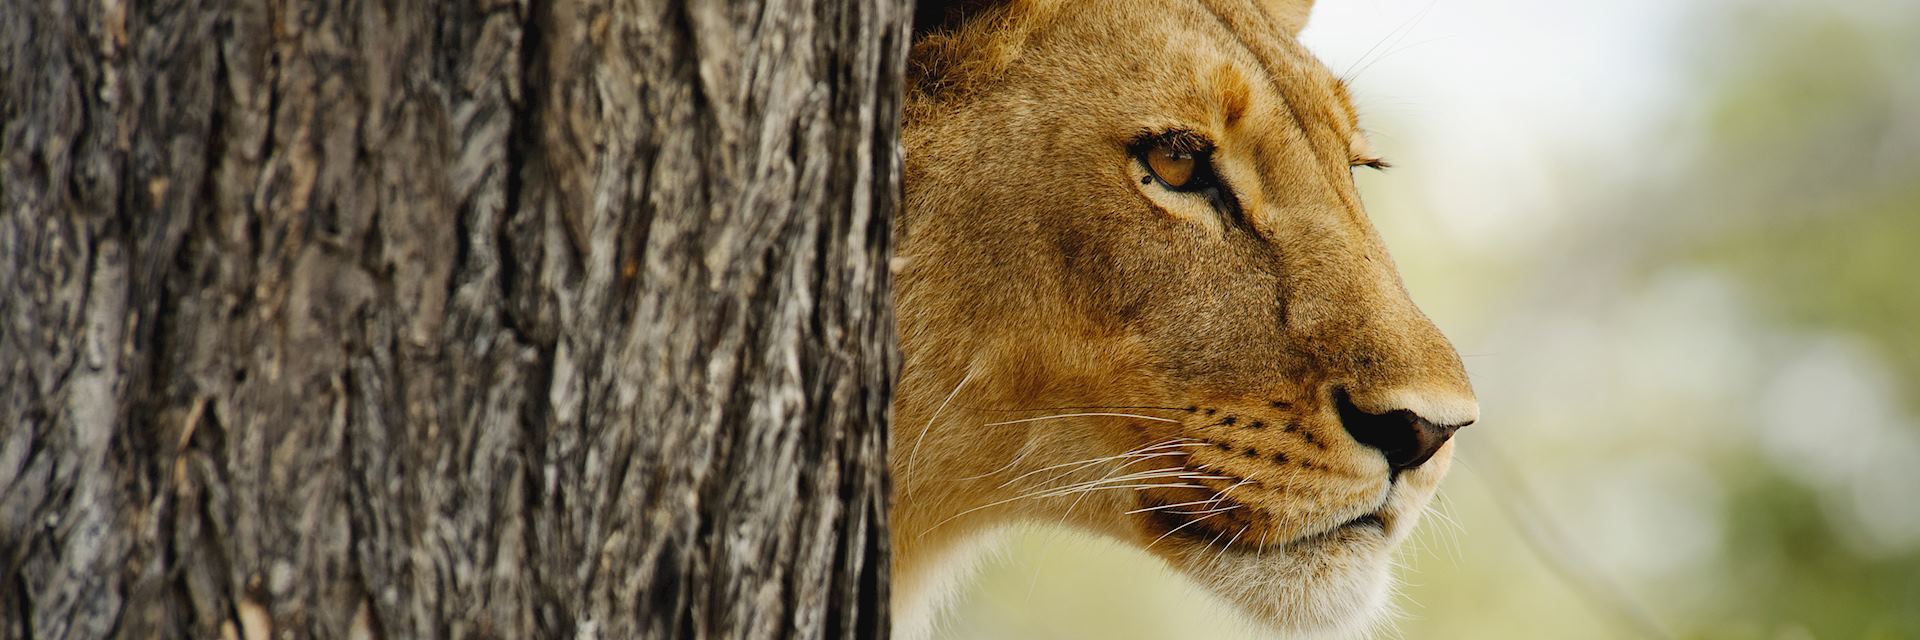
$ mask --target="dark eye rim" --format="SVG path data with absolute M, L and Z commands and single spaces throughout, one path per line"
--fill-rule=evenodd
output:
M 1171 192 L 1196 195 L 1206 198 L 1216 211 L 1237 221 L 1243 218 L 1237 197 L 1215 168 L 1213 160 L 1214 144 L 1208 137 L 1192 131 L 1176 129 L 1167 131 L 1144 133 L 1128 146 L 1130 154 L 1148 177 L 1147 181 Z M 1175 186 L 1162 179 L 1148 161 L 1147 154 L 1153 150 L 1163 146 L 1194 156 L 1195 168 L 1192 177 L 1183 185 Z

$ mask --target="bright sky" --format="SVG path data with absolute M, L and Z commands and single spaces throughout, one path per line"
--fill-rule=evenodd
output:
M 1659 114 L 1671 113 L 1676 94 L 1670 69 L 1676 25 L 1693 4 L 1660 0 L 1610 0 L 1599 2 L 1540 2 L 1536 0 L 1328 0 L 1317 3 L 1303 39 L 1330 67 L 1353 83 L 1364 124 L 1373 132 L 1375 146 L 1404 169 L 1397 173 L 1420 184 L 1421 195 L 1453 242 L 1482 250 L 1522 244 L 1546 231 L 1561 210 L 1547 172 L 1566 170 L 1570 165 L 1618 166 L 1610 159 L 1648 141 Z M 1588 156 L 1569 164 L 1569 149 Z

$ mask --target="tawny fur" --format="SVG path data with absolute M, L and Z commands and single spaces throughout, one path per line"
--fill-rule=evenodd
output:
M 1276 629 L 1313 633 L 1364 628 L 1386 600 L 1389 553 L 1408 533 L 1446 471 L 1451 444 L 1426 464 L 1393 478 L 1382 455 L 1348 436 L 1332 403 L 1336 388 L 1365 412 L 1405 409 L 1469 422 L 1477 411 L 1456 351 L 1407 296 L 1386 250 L 1363 210 L 1350 172 L 1366 145 L 1343 85 L 1295 41 L 1310 2 L 1297 0 L 1019 0 L 993 6 L 916 44 L 905 125 L 907 203 L 898 225 L 896 303 L 904 363 L 892 433 L 894 588 L 901 636 L 924 635 L 929 601 L 938 600 L 943 565 L 978 537 L 1024 520 L 1057 523 L 1132 542 Z M 1130 149 L 1141 136 L 1177 129 L 1213 140 L 1216 168 L 1241 205 L 1241 220 L 1225 216 L 1204 199 L 1155 185 Z M 1340 526 L 1376 513 L 1382 526 Z

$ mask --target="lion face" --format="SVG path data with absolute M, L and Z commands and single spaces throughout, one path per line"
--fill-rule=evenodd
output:
M 892 442 L 897 604 L 909 632 L 942 559 L 980 533 L 1023 519 L 1061 523 L 1130 541 L 1277 628 L 1312 632 L 1364 624 L 1385 598 L 1390 551 L 1410 530 L 1449 464 L 1452 432 L 1477 418 L 1477 406 L 1455 350 L 1409 298 L 1355 191 L 1353 167 L 1374 163 L 1342 84 L 1294 41 L 1307 2 L 1282 0 L 1035 0 L 990 6 L 917 44 L 905 126 L 906 204 L 895 231 L 899 248 L 896 302 L 904 363 Z

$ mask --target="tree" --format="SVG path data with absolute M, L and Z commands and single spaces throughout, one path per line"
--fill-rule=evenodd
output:
M 0 0 L 0 549 L 0 637 L 874 637 L 886 634 L 885 431 L 894 360 L 886 256 L 900 187 L 897 104 L 909 28 L 904 1 L 831 2 L 506 0 L 464 2 Z

